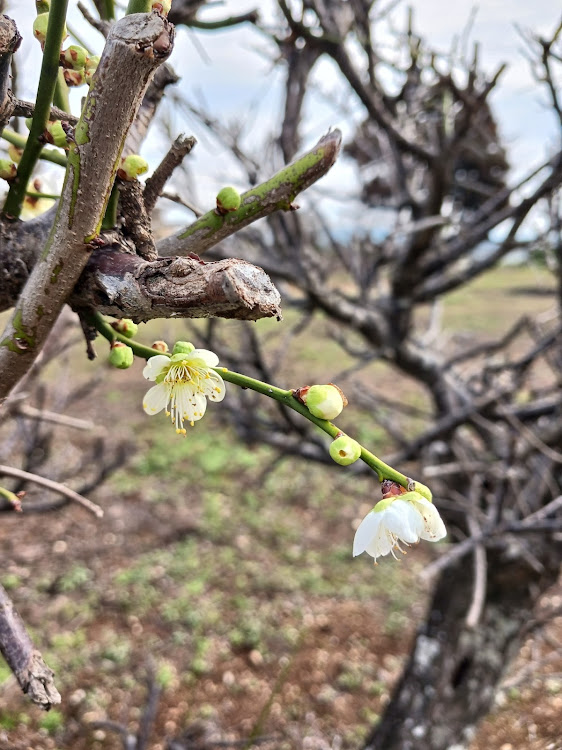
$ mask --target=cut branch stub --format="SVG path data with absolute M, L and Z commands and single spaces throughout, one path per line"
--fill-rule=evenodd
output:
M 39 651 L 35 649 L 23 622 L 14 607 L 4 588 L 0 585 L 0 650 L 4 658 L 16 677 L 20 686 L 33 702 L 47 710 L 61 702 L 61 698 L 54 684 L 54 673 L 45 663 Z
M 230 259 L 209 263 L 191 258 L 165 258 L 150 262 L 128 253 L 103 248 L 93 255 L 70 302 L 75 309 L 93 308 L 103 314 L 131 319 L 137 322 L 158 318 L 181 317 L 185 318 L 216 317 L 255 320 L 267 317 L 281 317 L 280 295 L 266 273 L 260 268 L 242 260 Z
M 113 25 L 75 132 L 75 140 L 70 149 L 66 177 L 56 219 L 45 248 L 38 260 L 21 295 L 10 322 L 0 339 L 0 402 L 33 363 L 64 304 L 71 294 L 78 279 L 88 260 L 92 247 L 89 243 L 97 237 L 110 193 L 126 133 L 137 112 L 147 85 L 154 71 L 170 54 L 174 37 L 173 27 L 156 13 L 126 16 Z

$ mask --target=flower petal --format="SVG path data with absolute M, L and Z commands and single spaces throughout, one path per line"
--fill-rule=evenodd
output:
M 417 530 L 420 526 L 419 519 L 419 515 L 414 507 L 409 503 L 397 499 L 389 505 L 385 511 L 385 515 L 384 524 L 388 530 L 401 540 L 409 544 L 415 543 L 419 541 L 419 534 Z
M 165 355 L 156 355 L 148 360 L 146 365 L 143 370 L 143 376 L 147 379 L 153 381 L 155 380 L 165 367 L 170 365 L 170 358 Z
M 194 349 L 189 355 L 190 360 L 193 359 L 198 359 L 202 360 L 204 366 L 208 368 L 211 367 L 215 367 L 218 365 L 219 359 L 217 355 L 213 352 L 205 349 Z
M 383 512 L 378 512 L 370 511 L 365 517 L 357 529 L 355 534 L 353 546 L 353 557 L 357 556 L 366 550 L 372 542 L 378 531 L 383 516 Z
M 421 516 L 423 520 L 423 529 L 420 534 L 420 538 L 430 541 L 435 542 L 445 537 L 447 533 L 446 528 L 441 518 L 437 509 L 433 503 L 424 498 L 420 498 L 410 503 L 415 506 L 417 511 Z
M 377 557 L 389 554 L 396 544 L 396 539 L 388 530 L 383 523 L 381 523 L 377 533 L 368 545 L 366 549 L 366 552 L 373 557 L 376 562 Z
M 153 415 L 165 409 L 170 399 L 170 392 L 171 390 L 169 384 L 162 382 L 149 389 L 143 400 L 143 408 L 146 413 L 150 415 Z
M 221 376 L 214 372 L 210 374 L 210 379 L 212 386 L 210 390 L 208 391 L 207 396 L 210 400 L 215 402 L 219 402 L 223 400 L 226 394 L 226 388 L 223 380 Z

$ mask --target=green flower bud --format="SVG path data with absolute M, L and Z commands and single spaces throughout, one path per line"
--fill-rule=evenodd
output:
M 81 70 L 86 66 L 87 58 L 88 60 L 87 50 L 80 46 L 75 45 L 71 45 L 68 49 L 61 53 L 62 61 L 65 67 L 75 70 Z
M 0 178 L 9 181 L 15 177 L 17 173 L 17 168 L 16 164 L 12 161 L 8 159 L 0 159 Z
M 49 12 L 44 12 L 37 15 L 34 21 L 33 26 L 33 33 L 35 37 L 39 40 L 41 44 L 44 44 L 46 38 L 49 19 Z
M 314 416 L 321 419 L 331 420 L 339 416 L 347 402 L 347 400 L 339 388 L 331 383 L 326 385 L 314 385 L 309 387 L 307 391 L 301 394 L 301 398 L 303 402 Z
M 138 325 L 129 319 L 120 319 L 111 323 L 112 327 L 118 332 L 128 338 L 132 338 L 137 335 L 138 329 Z
M 63 72 L 64 78 L 68 86 L 73 87 L 81 86 L 86 83 L 86 77 L 84 68 L 80 69 L 81 70 L 65 69 Z
M 25 120 L 25 124 L 28 130 L 32 129 L 31 128 L 33 119 L 31 118 L 26 118 Z
M 86 70 L 93 71 L 97 68 L 98 64 L 99 64 L 100 58 L 98 55 L 93 55 L 86 58 L 85 66 Z
M 36 7 L 37 13 L 41 14 L 44 13 L 48 13 L 50 9 L 50 0 L 36 0 Z
M 17 165 L 20 161 L 21 157 L 23 153 L 23 148 L 20 148 L 10 143 L 8 147 L 8 155 Z
M 359 443 L 346 435 L 341 435 L 332 442 L 329 448 L 331 458 L 337 463 L 341 465 L 346 466 L 358 460 L 361 454 L 361 447 Z
M 116 341 L 112 343 L 109 358 L 110 364 L 119 369 L 128 369 L 133 364 L 134 358 L 133 350 L 128 346 L 121 342 Z
M 154 349 L 159 352 L 166 353 L 170 350 L 169 349 L 168 346 L 166 342 L 162 340 L 156 340 L 151 346 L 151 348 Z
M 167 16 L 171 8 L 171 0 L 154 0 L 151 5 L 152 9 L 158 11 L 163 15 Z
M 174 346 L 172 351 L 172 355 L 181 354 L 189 354 L 195 349 L 194 345 L 189 342 L 179 341 L 174 344 Z
M 125 181 L 133 181 L 140 175 L 148 171 L 148 163 L 142 156 L 135 154 L 131 154 L 121 161 L 121 165 L 117 172 L 118 176 Z
M 216 199 L 216 210 L 219 215 L 224 215 L 230 212 L 236 211 L 240 207 L 241 201 L 241 196 L 235 188 L 231 187 L 224 187 L 218 192 Z
M 47 123 L 46 140 L 56 146 L 62 148 L 66 149 L 68 146 L 67 136 L 62 124 L 59 120 Z

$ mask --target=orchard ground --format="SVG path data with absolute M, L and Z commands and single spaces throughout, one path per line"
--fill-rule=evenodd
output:
M 155 750 L 195 723 L 223 741 L 269 736 L 259 747 L 271 750 L 356 748 L 383 711 L 426 605 L 428 589 L 419 573 L 440 551 L 429 544 L 413 547 L 401 561 L 383 559 L 375 568 L 370 557 L 350 558 L 354 526 L 381 496 L 375 477 L 356 477 L 343 467 L 326 468 L 287 458 L 278 463 L 271 448 L 244 445 L 216 418 L 221 406 L 211 404 L 206 418 L 180 439 L 164 416 L 146 417 L 140 406 L 149 384 L 141 378 L 142 362 L 124 373 L 103 366 L 106 345 L 98 340 L 99 362 L 90 366 L 81 355 L 82 341 L 73 349 L 72 366 L 83 380 L 102 367 L 104 383 L 75 409 L 72 415 L 96 419 L 111 443 L 127 443 L 130 461 L 90 497 L 105 509 L 104 519 L 97 520 L 75 505 L 53 513 L 4 515 L 0 529 L 3 558 L 1 578 L 56 676 L 64 700 L 60 708 L 44 714 L 21 695 L 5 664 L 0 667 L 0 748 L 8 750 L 98 750 L 123 747 L 120 737 L 107 729 L 94 728 L 91 723 L 110 719 L 136 731 L 146 703 L 146 670 L 152 667 L 163 690 L 149 747 Z M 479 728 L 471 750 L 562 750 L 562 617 L 552 620 L 541 637 L 529 638 L 508 676 L 492 713 Z M 547 312 L 555 298 L 529 292 L 555 286 L 546 271 L 503 267 L 446 300 L 443 314 L 448 347 L 455 348 L 500 334 L 513 322 L 513 312 Z M 329 333 L 321 320 L 294 341 L 276 384 L 285 387 L 329 380 L 347 365 L 345 356 L 334 341 L 317 342 Z M 425 397 L 411 382 L 378 365 L 364 371 L 361 378 L 375 378 L 380 391 L 421 408 Z M 384 458 L 384 433 L 367 415 L 354 412 L 351 404 L 344 427 Z M 58 462 L 81 465 L 80 450 L 92 437 L 58 427 Z M 189 338 L 183 323 L 161 323 L 140 328 L 142 340 Z M 257 324 L 272 348 L 281 344 L 287 329 L 270 321 Z M 45 376 L 52 394 L 63 375 L 50 365 Z M 543 604 L 545 609 L 562 606 L 562 588 L 556 589 Z M 414 420 L 403 427 L 414 432 L 422 426 Z

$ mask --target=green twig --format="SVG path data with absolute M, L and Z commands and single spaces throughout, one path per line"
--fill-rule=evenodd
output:
M 128 7 L 127 5 L 126 15 L 137 13 L 151 12 L 152 4 L 151 0 L 129 0 Z
M 342 431 L 331 422 L 317 418 L 311 414 L 307 407 L 294 397 L 291 390 L 284 390 L 242 374 L 231 371 L 226 368 L 218 367 L 213 369 L 226 381 L 245 389 L 250 389 L 277 401 L 299 413 L 334 439 L 341 435 Z M 379 481 L 388 479 L 396 482 L 407 489 L 416 491 L 431 501 L 432 495 L 428 487 L 416 481 L 411 487 L 411 480 L 405 475 L 385 463 L 374 454 L 361 446 L 361 459 L 378 475 Z M 122 335 L 115 331 L 100 314 L 96 312 L 86 319 L 110 342 L 117 340 L 131 347 L 135 355 L 145 359 L 149 359 L 161 353 Z
M 39 158 L 57 164 L 66 168 L 67 162 L 67 157 L 62 153 L 54 149 L 42 148 L 39 154 Z M 1 134 L 0 137 L 18 147 L 24 149 L 27 141 L 26 137 L 8 129 L 4 129 Z
M 115 227 L 117 223 L 117 212 L 119 197 L 119 191 L 116 184 L 114 182 L 106 208 L 105 214 L 101 226 L 102 229 L 111 229 Z
M 70 113 L 69 90 L 68 86 L 64 77 L 64 71 L 62 67 L 59 67 L 55 89 L 53 96 L 53 104 L 66 112 Z
M 3 209 L 3 213 L 6 218 L 17 219 L 20 215 L 28 183 L 33 170 L 42 150 L 42 145 L 39 139 L 46 128 L 48 121 L 58 73 L 60 53 L 63 37 L 68 0 L 52 0 L 50 9 L 48 26 L 38 87 L 34 113 L 29 134 L 19 166 L 17 175 L 10 187 Z
M 100 17 L 104 20 L 115 20 L 115 5 L 114 0 L 105 0 L 101 3 L 100 12 Z

